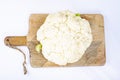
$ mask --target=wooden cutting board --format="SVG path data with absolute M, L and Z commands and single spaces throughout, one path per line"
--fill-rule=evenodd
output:
M 93 40 L 92 44 L 91 45 L 86 51 L 85 53 L 80 60 L 74 63 L 68 64 L 65 66 L 99 66 L 104 65 L 106 60 L 105 53 L 105 47 L 104 30 L 104 23 L 103 16 L 100 14 L 81 14 L 81 17 L 87 19 L 89 22 L 92 30 Z M 58 65 L 53 63 L 46 60 L 42 54 L 43 53 L 37 53 L 35 49 L 35 46 L 39 43 L 36 39 L 36 33 L 39 28 L 44 22 L 46 18 L 47 14 L 32 14 L 29 19 L 29 28 L 27 36 L 9 36 L 5 38 L 5 43 L 6 45 L 9 41 L 9 43 L 14 46 L 27 46 L 29 50 L 30 56 L 30 62 L 32 67 L 41 67 L 60 66 Z

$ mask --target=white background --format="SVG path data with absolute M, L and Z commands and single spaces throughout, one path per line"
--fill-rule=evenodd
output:
M 120 1 L 118 0 L 54 0 L 56 1 L 48 0 L 0 0 L 0 80 L 50 80 L 120 80 L 120 46 L 119 48 L 120 42 L 120 8 L 119 10 Z M 22 68 L 23 57 L 20 52 L 17 51 L 5 46 L 4 43 L 4 38 L 7 36 L 14 36 L 27 35 L 28 32 L 29 22 L 28 22 L 30 14 L 35 13 L 51 13 L 63 10 L 67 10 L 66 9 L 70 10 L 74 12 L 85 13 L 99 13 L 103 14 L 104 18 L 105 33 L 106 47 L 106 63 L 104 66 L 88 67 L 82 67 L 62 68 L 33 68 L 30 66 L 30 62 L 28 57 L 29 55 L 28 49 L 25 47 L 19 47 L 23 49 L 27 56 L 27 64 L 28 74 L 26 75 L 23 74 L 23 66 Z

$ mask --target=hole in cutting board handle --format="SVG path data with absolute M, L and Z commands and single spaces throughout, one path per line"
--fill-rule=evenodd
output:
M 26 46 L 27 44 L 27 40 L 26 36 L 7 36 L 4 40 L 5 45 L 11 44 L 9 45 L 13 46 Z

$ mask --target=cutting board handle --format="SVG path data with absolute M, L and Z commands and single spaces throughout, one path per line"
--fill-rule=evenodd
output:
M 9 45 L 10 44 L 12 46 L 26 46 L 27 44 L 27 40 L 26 36 L 8 36 L 6 37 L 5 37 L 4 41 L 5 45 Z

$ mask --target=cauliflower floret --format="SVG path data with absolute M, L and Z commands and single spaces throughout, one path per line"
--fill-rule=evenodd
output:
M 49 14 L 46 19 L 43 25 L 38 29 L 37 34 L 37 39 L 42 45 L 42 53 L 45 58 L 50 61 L 60 65 L 66 65 L 68 63 L 73 63 L 79 60 L 85 52 L 86 50 L 90 45 L 92 41 L 92 35 L 90 25 L 88 21 L 84 19 L 83 20 L 80 16 L 76 16 L 75 13 L 73 13 L 69 11 L 62 11 L 57 13 L 51 14 Z

